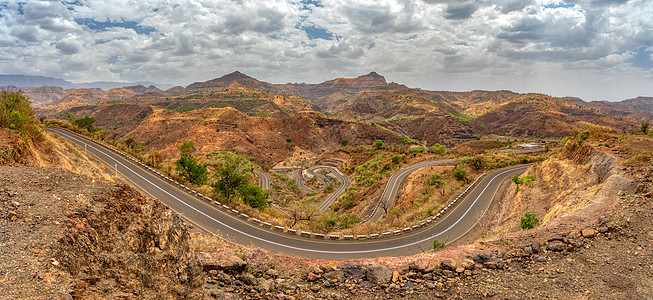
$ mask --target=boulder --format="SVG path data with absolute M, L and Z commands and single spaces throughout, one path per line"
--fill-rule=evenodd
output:
M 534 253 L 539 253 L 541 249 L 541 245 L 539 241 L 534 241 L 531 243 L 531 247 Z
M 455 271 L 457 267 L 457 264 L 455 260 L 451 259 L 445 259 L 440 262 L 441 269 Z
M 310 271 L 307 275 L 307 281 L 309 282 L 313 282 L 323 277 L 320 275 L 315 274 L 311 272 Z
M 586 238 L 594 238 L 596 234 L 596 231 L 593 229 L 586 229 L 582 230 L 582 236 Z
M 565 240 L 565 238 L 563 236 L 559 235 L 552 235 L 552 237 L 551 235 L 547 241 L 550 242 L 557 241 L 561 241 L 561 242 Z
M 435 267 L 431 260 L 427 259 L 419 259 L 414 263 L 412 264 L 412 268 L 420 272 L 425 273 L 432 273 L 436 266 Z
M 487 253 L 473 255 L 471 258 L 473 260 L 477 263 L 480 264 L 484 264 L 485 262 L 493 260 L 492 257 L 492 253 L 488 252 L 485 252 Z
M 387 283 L 391 281 L 393 276 L 393 272 L 388 267 L 380 265 L 373 265 L 375 266 L 370 266 L 367 270 L 366 276 L 369 281 L 374 284 L 380 284 Z
M 248 285 L 252 286 L 257 284 L 257 280 L 255 276 L 249 273 L 243 273 L 238 276 L 238 278 L 239 280 Z
M 366 270 L 362 264 L 358 263 L 352 263 L 347 263 L 340 266 L 339 267 L 339 268 L 343 273 L 346 277 L 350 277 L 356 279 L 356 280 L 361 279 L 366 276 Z
M 559 241 L 555 240 L 557 241 L 552 241 L 547 244 L 547 249 L 551 251 L 561 252 L 562 251 L 565 249 L 565 246 L 563 242 Z
M 483 264 L 483 266 L 487 269 L 496 269 L 497 267 L 497 263 L 493 261 L 488 261 Z
M 344 278 L 344 274 L 343 271 L 339 270 L 335 271 L 334 271 L 324 274 L 323 277 L 324 278 L 332 282 L 338 283 L 336 282 L 342 282 Z
M 392 282 L 397 282 L 399 280 L 400 276 L 399 272 L 397 271 L 393 271 L 392 276 Z
M 240 272 L 246 269 L 247 263 L 237 256 L 225 251 L 218 252 L 200 252 L 196 254 L 202 266 L 205 271 L 214 270 L 220 270 L 228 272 Z
M 463 259 L 460 264 L 460 266 L 467 270 L 473 270 L 475 266 L 475 262 L 473 260 L 467 259 Z

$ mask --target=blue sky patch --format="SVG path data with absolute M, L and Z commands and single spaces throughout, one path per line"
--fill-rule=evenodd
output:
M 627 62 L 632 64 L 637 67 L 647 70 L 653 69 L 653 60 L 651 60 L 651 55 L 653 52 L 649 51 L 647 51 L 645 47 L 641 47 L 641 48 L 637 50 L 635 55 L 627 61 Z
M 375 47 L 375 42 L 373 42 L 369 44 L 368 49 L 369 50 Z
M 334 34 L 329 31 L 321 27 L 315 25 L 303 26 L 298 25 L 296 28 L 304 31 L 311 40 L 316 39 L 333 40 L 334 38 Z
M 75 18 L 75 21 L 77 24 L 87 26 L 90 30 L 104 31 L 108 28 L 116 28 L 114 27 L 132 29 L 139 34 L 149 34 L 156 31 L 156 29 L 152 27 L 148 26 L 141 26 L 135 21 L 127 21 L 123 20 L 119 22 L 115 22 L 109 21 L 102 22 L 96 21 L 90 18 Z
M 313 5 L 316 7 L 323 7 L 323 6 L 319 0 L 303 0 L 300 2 L 302 5 L 302 10 L 311 10 L 311 7 L 310 9 L 309 5 Z
M 553 9 L 558 8 L 571 8 L 575 6 L 574 4 L 567 4 L 561 1 L 552 4 L 544 5 L 545 8 Z

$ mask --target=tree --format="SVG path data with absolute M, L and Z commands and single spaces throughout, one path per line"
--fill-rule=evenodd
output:
M 437 188 L 441 188 L 441 192 L 440 190 L 441 195 L 444 195 L 445 191 L 445 190 L 448 185 L 444 183 L 441 175 L 437 174 L 433 174 L 429 180 L 428 182 L 429 186 L 432 186 Z
M 196 149 L 192 141 L 188 141 L 177 147 L 180 151 L 181 152 L 181 156 L 191 156 L 194 151 L 195 153 Z
M 252 172 L 252 165 L 246 157 L 228 152 L 223 152 L 218 156 L 214 166 L 216 171 L 214 175 L 216 181 L 211 185 L 216 193 L 221 194 L 224 196 L 227 202 L 231 201 L 241 187 L 242 186 L 247 184 L 247 180 L 246 173 Z
M 539 221 L 534 213 L 526 212 L 524 217 L 521 218 L 521 228 L 524 229 L 533 229 L 538 223 L 539 225 Z
M 385 145 L 381 140 L 377 139 L 373 142 L 373 146 L 375 150 L 380 150 Z
M 478 171 L 484 167 L 485 167 L 486 163 L 484 159 L 479 155 L 476 156 L 466 161 L 466 162 L 470 167 L 476 171 Z
M 25 133 L 29 126 L 33 125 L 36 121 L 32 110 L 30 106 L 31 101 L 25 96 L 21 90 L 17 90 L 14 88 L 0 90 L 0 127 L 3 127 L 17 130 L 21 132 L 21 134 Z
M 208 180 L 208 174 L 207 163 L 200 163 L 198 159 L 193 157 L 192 154 L 195 150 L 192 140 L 177 147 L 182 153 L 181 157 L 175 162 L 176 166 L 176 170 L 179 171 L 181 176 L 186 180 L 192 184 L 197 185 L 205 184 Z
M 243 202 L 251 207 L 255 208 L 262 209 L 266 207 L 270 201 L 268 197 L 269 196 L 269 192 L 256 185 L 247 183 L 248 184 L 241 185 L 238 189 L 238 194 L 240 195 Z
M 466 171 L 462 168 L 456 168 L 452 173 L 453 177 L 458 181 L 467 181 L 467 176 Z
M 181 156 L 176 162 L 176 169 L 184 179 L 192 184 L 197 185 L 202 185 L 208 181 L 208 174 L 207 163 L 200 163 L 198 159 L 191 156 Z
M 641 123 L 640 127 L 641 131 L 645 134 L 647 134 L 649 125 L 649 122 L 645 122 Z
M 430 152 L 435 154 L 442 155 L 446 153 L 447 151 L 447 150 L 446 146 L 436 143 L 430 147 Z
M 85 118 L 77 119 L 72 123 L 81 129 L 85 129 L 90 132 L 94 132 L 96 130 L 95 129 L 92 125 L 95 121 L 95 119 L 91 117 L 83 117 Z
M 303 220 L 306 221 L 310 221 L 316 215 L 319 210 L 315 203 L 302 203 L 298 204 L 293 204 L 287 211 L 288 215 L 292 218 L 293 222 L 289 227 L 294 227 L 298 222 Z
M 135 145 L 136 146 L 140 144 L 131 136 L 128 136 L 124 141 L 123 143 L 129 148 L 132 149 L 134 149 Z

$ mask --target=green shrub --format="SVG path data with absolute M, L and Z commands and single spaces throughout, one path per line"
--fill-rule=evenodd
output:
M 532 229 L 537 225 L 539 224 L 539 221 L 534 213 L 526 212 L 524 217 L 521 218 L 521 228 L 524 229 Z
M 439 242 L 438 240 L 434 240 L 433 243 L 433 248 L 436 250 L 441 249 L 445 247 L 445 243 Z
M 373 146 L 375 150 L 378 150 L 382 149 L 385 144 L 380 140 L 378 139 L 373 142 Z
M 462 168 L 456 168 L 453 172 L 452 174 L 455 180 L 460 181 L 465 181 L 467 180 L 467 176 L 466 171 Z

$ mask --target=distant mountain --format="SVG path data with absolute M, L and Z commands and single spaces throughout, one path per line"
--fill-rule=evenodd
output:
M 653 120 L 653 97 L 638 97 L 617 102 L 601 101 L 596 101 L 586 102 L 581 99 L 573 97 L 564 98 L 565 101 L 574 105 L 595 110 L 605 114 L 617 117 L 627 117 L 639 121 L 649 121 Z
M 163 90 L 168 89 L 175 85 L 169 84 L 161 84 L 150 82 L 110 82 L 102 81 L 100 82 L 75 83 L 73 83 L 76 88 L 85 88 L 89 89 L 96 88 L 100 88 L 105 91 L 114 88 L 119 88 L 133 86 L 143 86 L 147 87 L 154 86 L 158 88 Z
M 150 82 L 95 82 L 75 83 L 57 78 L 42 76 L 16 75 L 0 75 L 0 87 L 14 86 L 24 90 L 36 87 L 48 86 L 59 87 L 65 89 L 84 88 L 93 90 L 100 89 L 104 91 L 114 88 L 118 88 L 141 85 L 146 87 L 155 86 L 163 90 L 171 88 L 175 85 L 167 84 L 161 84 Z
M 41 76 L 13 75 L 0 75 L 0 87 L 14 86 L 21 89 L 27 89 L 36 87 L 47 86 L 53 86 L 60 87 L 64 89 L 70 89 L 76 86 L 72 83 L 63 79 Z
M 66 92 L 63 88 L 54 86 L 43 86 L 41 87 L 30 88 L 24 90 L 25 94 L 32 102 L 34 106 L 38 106 L 43 105 L 59 100 L 65 96 Z
M 387 83 L 384 77 L 374 72 L 354 78 L 339 78 L 316 84 L 298 83 L 274 84 L 257 80 L 238 71 L 204 82 L 196 82 L 187 86 L 183 93 L 192 93 L 205 91 L 244 88 L 252 90 L 264 90 L 292 94 L 311 100 L 323 109 L 327 109 L 333 104 L 330 100 L 339 100 L 353 95 L 361 91 L 373 89 L 391 90 L 394 89 L 406 88 L 405 86 L 394 83 Z
M 592 124 L 610 127 L 618 130 L 625 129 L 631 131 L 636 129 L 635 122 L 629 118 L 617 118 L 594 109 L 571 103 L 568 99 L 558 98 L 540 94 L 525 94 L 494 107 L 482 115 L 472 120 L 470 124 L 482 129 L 482 133 L 488 133 L 522 137 L 562 137 L 567 135 L 575 129 L 582 129 L 587 128 Z
M 266 82 L 262 82 L 256 79 L 246 75 L 238 71 L 236 71 L 224 76 L 203 82 L 196 82 L 189 85 L 185 88 L 185 93 L 214 90 L 221 90 L 233 87 L 239 88 L 240 87 L 253 90 L 273 90 L 272 84 Z

